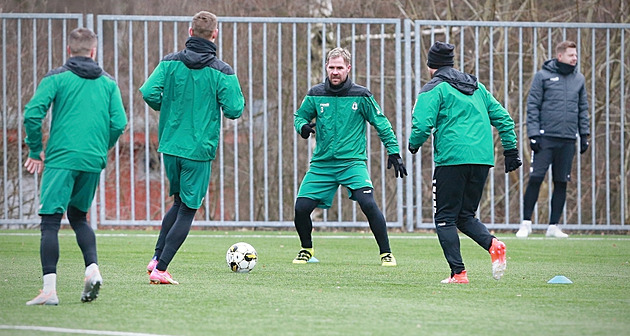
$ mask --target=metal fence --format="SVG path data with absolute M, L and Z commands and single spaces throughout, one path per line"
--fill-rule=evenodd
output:
M 385 168 L 386 153 L 375 131 L 368 131 L 368 162 L 378 202 L 390 226 L 404 229 L 433 228 L 431 191 L 432 155 L 431 146 L 424 145 L 419 154 L 413 157 L 405 150 L 411 126 L 411 110 L 420 87 L 430 79 L 425 69 L 427 48 L 436 40 L 449 41 L 457 45 L 456 66 L 477 76 L 509 110 L 517 125 L 520 152 L 525 165 L 518 173 L 503 175 L 501 148 L 497 145 L 497 168 L 491 171 L 478 215 L 492 229 L 515 229 L 519 223 L 530 158 L 525 130 L 525 101 L 531 79 L 544 60 L 554 57 L 553 46 L 565 38 L 578 42 L 580 70 L 585 74 L 589 91 L 592 146 L 586 154 L 576 157 L 563 220 L 569 229 L 594 230 L 627 230 L 628 152 L 625 120 L 630 62 L 625 55 L 628 25 L 606 24 L 427 21 L 388 19 L 331 19 L 219 17 L 218 56 L 233 66 L 240 80 L 247 105 L 242 117 L 235 121 L 224 119 L 220 143 L 207 195 L 193 225 L 200 226 L 239 227 L 293 227 L 293 205 L 299 184 L 308 166 L 314 141 L 301 139 L 293 129 L 293 116 L 308 88 L 324 79 L 325 52 L 339 45 L 352 51 L 352 80 L 369 88 L 394 127 L 410 175 L 401 181 Z M 111 152 L 90 216 L 93 225 L 157 226 L 172 202 L 157 147 L 157 114 L 145 105 L 138 90 L 160 59 L 167 54 L 184 48 L 190 17 L 98 15 L 95 21 L 88 14 L 85 26 L 94 27 L 99 37 L 98 62 L 118 81 L 128 115 L 129 128 Z M 83 25 L 82 14 L 0 14 L 2 22 L 3 134 L 3 170 L 0 224 L 37 224 L 37 178 L 21 172 L 27 148 L 23 144 L 22 111 L 43 73 L 65 62 L 65 35 L 74 27 Z M 314 212 L 314 226 L 337 227 L 368 227 L 365 218 L 340 187 L 332 209 Z M 549 212 L 551 182 L 542 189 L 533 227 L 543 227 Z M 31 43 L 22 42 L 26 35 Z
M 424 81 L 420 75 L 427 49 L 436 40 L 448 41 L 456 45 L 457 67 L 478 77 L 504 106 L 508 109 L 516 123 L 520 154 L 525 164 L 518 172 L 518 179 L 504 174 L 500 165 L 498 170 L 492 169 L 479 213 L 481 220 L 496 228 L 515 228 L 521 219 L 524 192 L 530 164 L 530 154 L 526 132 L 526 100 L 532 78 L 545 60 L 555 57 L 554 47 L 558 42 L 568 39 L 575 41 L 578 46 L 579 70 L 585 75 L 589 99 L 592 144 L 588 151 L 581 156 L 577 150 L 572 173 L 573 181 L 569 183 L 567 201 L 561 221 L 569 228 L 587 230 L 628 229 L 628 172 L 629 168 L 626 117 L 629 109 L 628 96 L 628 78 L 630 70 L 630 60 L 626 55 L 626 47 L 630 41 L 627 35 L 630 25 L 626 24 L 503 22 L 418 21 L 404 22 L 405 74 L 415 74 L 405 77 L 405 111 L 411 110 L 415 96 Z M 422 167 L 431 165 L 430 157 L 420 160 L 407 157 L 407 164 L 414 163 L 416 181 L 406 184 L 406 208 L 415 210 L 415 216 L 407 215 L 408 226 L 419 222 L 417 218 L 430 218 L 430 199 L 422 183 L 430 180 L 430 170 Z M 552 187 L 551 174 L 547 174 L 546 191 L 542 190 L 533 220 L 538 229 L 546 226 L 551 200 Z M 410 117 L 407 113 L 405 121 L 407 136 L 410 130 Z M 496 157 L 501 157 L 498 149 Z

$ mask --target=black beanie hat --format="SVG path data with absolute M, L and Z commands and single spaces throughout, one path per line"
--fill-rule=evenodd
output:
M 427 60 L 427 66 L 433 69 L 438 69 L 444 66 L 454 66 L 454 45 L 437 41 L 429 50 Z

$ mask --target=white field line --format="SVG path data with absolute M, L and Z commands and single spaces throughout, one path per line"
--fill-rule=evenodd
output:
M 0 325 L 0 329 L 11 330 L 24 330 L 45 332 L 58 333 L 70 333 L 74 334 L 95 335 L 101 335 L 124 336 L 168 336 L 166 335 L 151 334 L 145 333 L 125 332 L 113 331 L 99 330 L 77 329 L 62 328 L 41 326 L 20 326 L 4 325 Z
M 499 235 L 499 240 L 562 240 L 566 239 L 571 240 L 600 241 L 630 241 L 630 237 L 614 237 L 598 236 L 600 237 L 573 236 L 566 238 L 529 237 L 525 239 L 508 236 L 503 236 Z M 291 235 L 255 234 L 190 234 L 187 239 L 202 238 L 263 238 L 267 239 L 276 238 L 280 238 L 284 239 L 291 238 L 298 238 L 297 234 Z M 96 232 L 96 237 L 150 237 L 154 238 L 158 236 L 158 232 L 152 234 L 144 233 L 132 234 L 124 233 L 100 233 Z M 372 235 L 318 235 L 313 235 L 319 239 L 374 239 Z M 437 239 L 437 235 L 389 235 L 389 239 L 410 239 L 414 240 L 431 239 Z M 0 236 L 40 236 L 40 232 L 26 233 L 0 232 Z M 74 236 L 74 233 L 60 233 L 59 236 Z M 460 235 L 461 238 L 467 238 L 466 236 Z

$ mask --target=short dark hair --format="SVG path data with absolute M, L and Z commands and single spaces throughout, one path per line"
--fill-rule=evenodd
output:
M 85 56 L 89 55 L 91 50 L 96 47 L 97 43 L 97 37 L 95 33 L 91 30 L 87 28 L 80 27 L 75 29 L 70 32 L 68 39 L 68 46 L 72 55 L 81 56 Z
M 217 19 L 216 15 L 206 11 L 201 11 L 194 15 L 192 20 L 191 27 L 193 31 L 192 35 L 198 37 L 206 39 L 211 39 L 214 32 L 217 28 Z
M 560 43 L 556 46 L 556 54 L 564 53 L 568 48 L 577 48 L 577 46 L 575 42 L 568 40 L 567 40 Z

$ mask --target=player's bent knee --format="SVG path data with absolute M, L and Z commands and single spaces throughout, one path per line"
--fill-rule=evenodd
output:
M 83 221 L 81 220 L 86 219 L 87 212 L 84 212 L 72 206 L 69 206 L 67 211 L 67 215 L 68 219 L 71 223 L 78 221 Z
M 456 222 L 452 221 L 440 221 L 436 219 L 435 222 L 436 229 L 439 230 L 447 229 L 456 228 L 457 226 Z
M 566 189 L 567 187 L 567 181 L 553 181 L 554 188 L 557 189 Z
M 42 233 L 47 232 L 58 232 L 60 229 L 61 223 L 56 221 L 57 220 L 43 220 L 40 226 L 40 230 Z
M 361 188 L 353 191 L 353 197 L 359 204 L 363 212 L 367 212 L 377 210 L 379 210 L 375 200 L 373 196 L 373 189 L 368 187 L 364 188 Z
M 542 184 L 543 180 L 544 180 L 544 176 L 530 176 L 529 179 L 529 183 L 532 184 Z
M 317 205 L 317 201 L 312 200 L 308 198 L 302 197 L 298 197 L 295 204 L 295 214 L 296 216 L 303 215 L 310 215 Z

